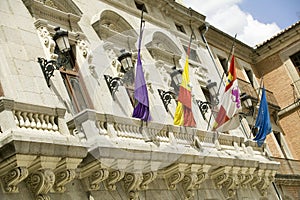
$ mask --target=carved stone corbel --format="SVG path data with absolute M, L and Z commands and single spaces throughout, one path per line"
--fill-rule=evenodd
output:
M 198 179 L 197 174 L 195 172 L 191 172 L 193 173 L 186 174 L 183 179 L 182 181 L 182 185 L 185 193 L 186 199 L 192 199 L 194 196 L 194 192 L 196 183 Z
M 249 183 L 253 180 L 253 174 L 255 170 L 255 168 L 248 168 L 244 175 L 244 177 L 242 181 L 241 182 L 241 186 L 242 188 L 246 188 L 249 187 Z
M 274 179 L 276 172 L 277 171 L 265 170 L 264 175 L 263 175 L 261 180 L 256 186 L 259 191 L 261 195 L 262 196 L 266 196 L 267 194 L 267 190 L 269 187 L 271 183 Z
M 185 171 L 187 168 L 188 164 L 178 163 L 179 164 L 175 164 L 167 168 L 164 172 L 164 177 L 167 183 L 168 188 L 171 190 L 175 190 L 178 183 L 184 179 Z
M 85 166 L 81 169 L 80 176 L 79 176 L 82 181 L 84 186 L 87 191 L 92 191 L 101 189 L 100 188 L 100 183 L 107 179 L 109 175 L 109 172 L 107 168 L 102 165 L 98 160 L 95 161 L 90 163 Z
M 96 171 L 95 171 L 89 176 L 87 177 L 85 181 L 87 182 L 88 188 L 89 191 L 94 190 L 99 190 L 100 188 L 100 183 L 108 178 L 109 174 L 109 173 L 108 169 L 100 169 Z
M 134 200 L 138 199 L 138 192 L 140 189 L 140 184 L 142 183 L 143 179 L 143 174 L 141 173 L 126 173 L 123 180 L 124 180 L 124 186 L 127 192 L 128 196 L 130 200 Z
M 239 188 L 239 184 L 238 173 L 240 173 L 241 170 L 240 167 L 232 167 L 232 171 L 231 169 L 229 176 L 226 181 L 222 184 L 223 192 L 227 199 L 233 199 L 236 194 L 236 190 Z
M 154 181 L 157 176 L 157 172 L 146 172 L 148 173 L 143 173 L 143 179 L 140 185 L 140 189 L 142 190 L 146 190 L 148 189 L 148 185 L 152 182 Z
M 222 189 L 223 184 L 229 177 L 229 173 L 232 168 L 233 167 L 227 166 L 219 168 L 212 172 L 211 177 L 215 183 L 215 184 L 218 189 Z
M 43 41 L 44 44 L 47 50 L 47 53 L 49 53 L 49 58 L 46 59 L 51 59 L 56 60 L 58 56 L 58 55 L 54 53 L 56 44 L 49 32 L 47 28 L 48 27 L 41 27 L 37 29 L 39 30 L 38 31 L 39 35 Z
M 187 170 L 185 171 L 185 175 L 181 183 L 182 183 L 182 187 L 183 187 L 186 198 L 186 199 L 190 199 L 194 197 L 194 190 L 196 189 L 197 181 L 198 183 L 198 178 L 197 174 L 200 169 L 201 169 L 201 165 L 191 164 Z
M 86 58 L 87 58 L 88 64 L 91 64 L 92 62 L 93 56 L 91 51 L 88 45 L 88 42 L 86 40 L 82 39 L 78 39 L 77 42 L 77 44 L 82 53 L 83 57 Z
M 25 167 L 16 167 L 1 177 L 1 180 L 3 192 L 8 193 L 17 193 L 18 191 L 18 186 L 16 186 L 28 176 L 28 169 Z
M 49 169 L 42 169 L 32 173 L 28 176 L 26 180 L 25 180 L 28 186 L 35 195 L 37 200 L 50 200 L 50 197 L 47 195 L 50 190 L 54 184 L 55 180 L 55 175 L 53 171 Z
M 250 183 L 250 188 L 253 189 L 255 188 L 257 184 L 261 181 L 264 170 L 260 169 L 256 171 L 255 170 L 253 177 L 254 178 L 250 181 L 249 185 Z
M 120 181 L 124 177 L 125 173 L 124 171 L 115 170 L 115 171 L 110 172 L 108 177 L 105 181 L 105 185 L 107 189 L 111 191 L 116 190 L 116 186 L 115 184 Z
M 56 192 L 61 192 L 61 193 L 65 192 L 66 188 L 65 185 L 70 182 L 75 178 L 75 170 L 73 169 L 68 169 L 60 171 L 56 173 L 55 174 L 55 183 L 53 187 Z
M 63 158 L 58 164 L 55 170 L 54 169 L 55 177 L 55 183 L 53 187 L 53 189 L 57 192 L 65 192 L 66 188 L 65 185 L 70 182 L 75 178 L 75 170 L 82 159 L 74 158 Z
M 208 178 L 208 172 L 211 167 L 211 165 L 202 165 L 201 169 L 199 171 L 198 169 L 197 176 L 197 180 L 195 184 L 195 188 L 198 189 L 200 189 L 201 184 Z

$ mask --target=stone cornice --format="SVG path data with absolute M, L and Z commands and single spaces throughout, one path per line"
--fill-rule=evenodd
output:
M 113 6 L 121 10 L 126 10 L 126 12 L 131 14 L 137 17 L 138 18 L 140 18 L 141 14 L 141 11 L 135 8 L 133 8 L 124 4 L 117 0 L 101 0 L 104 2 L 108 3 L 108 4 Z M 168 24 L 156 19 L 150 15 L 146 13 L 144 13 L 144 17 L 143 15 L 145 21 L 148 22 L 152 23 L 160 27 L 168 29 L 170 28 L 170 24 L 169 26 Z
M 283 185 L 296 186 L 300 186 L 300 175 L 284 174 L 276 174 L 275 179 L 276 184 Z
M 222 50 L 228 54 L 226 55 L 229 55 L 234 39 L 235 38 L 231 36 L 212 26 L 211 25 L 208 29 L 207 34 L 206 32 L 205 37 L 210 45 L 213 46 L 218 49 Z M 253 62 L 252 60 L 253 48 L 243 43 L 237 39 L 236 38 L 235 45 L 235 50 L 234 52 L 235 56 L 240 58 L 240 59 L 252 64 Z
M 294 25 L 275 36 L 260 45 L 259 44 L 255 50 L 254 48 L 253 58 L 255 63 L 257 63 L 272 55 L 277 53 L 281 51 L 286 48 L 286 47 L 291 45 L 300 40 L 300 21 L 295 24 Z
M 38 19 L 42 19 L 47 20 L 52 24 L 59 25 L 63 28 L 73 31 L 80 31 L 80 27 L 78 25 L 79 19 L 80 21 L 81 16 L 71 13 L 67 13 L 52 7 L 50 7 L 37 0 L 27 0 L 24 2 L 28 9 L 34 18 Z

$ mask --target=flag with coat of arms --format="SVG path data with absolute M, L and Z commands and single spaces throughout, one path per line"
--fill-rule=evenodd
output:
M 240 93 L 239 90 L 238 83 L 235 66 L 235 61 L 234 54 L 231 59 L 230 66 L 227 78 L 227 80 L 224 93 L 221 101 L 221 105 L 213 126 L 212 130 L 214 131 L 225 132 L 236 128 L 240 125 L 238 114 L 241 109 Z

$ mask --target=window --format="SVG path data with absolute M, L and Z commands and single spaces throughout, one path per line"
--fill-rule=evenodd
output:
M 228 71 L 227 60 L 228 59 L 218 56 L 219 62 L 220 62 L 225 74 L 227 74 Z
M 245 69 L 246 74 L 252 86 L 254 86 L 253 81 L 253 74 L 252 70 L 248 69 Z
M 62 77 L 73 106 L 73 112 L 76 113 L 84 109 L 88 108 L 87 99 L 87 98 L 84 92 L 82 84 L 80 80 L 77 63 L 75 57 L 76 53 L 75 52 L 75 47 L 71 45 L 71 50 L 68 52 L 63 54 L 57 49 L 55 49 L 55 52 L 58 56 L 58 62 L 61 65 L 60 70 Z
M 135 1 L 136 8 L 147 13 L 147 10 L 145 4 L 141 2 Z
M 191 48 L 190 50 L 190 54 L 189 59 L 195 61 L 196 62 L 200 62 L 200 60 L 197 54 L 196 50 Z M 183 46 L 185 50 L 186 53 L 188 48 L 187 46 Z
M 297 70 L 299 75 L 300 75 L 300 51 L 298 51 L 298 52 L 291 56 L 290 58 L 292 61 L 294 65 Z
M 280 132 L 273 131 L 275 137 L 277 142 L 280 147 L 282 146 L 281 141 L 281 139 Z
M 175 23 L 175 25 L 178 31 L 183 32 L 181 33 L 186 33 L 184 28 L 183 25 L 178 25 L 180 24 Z

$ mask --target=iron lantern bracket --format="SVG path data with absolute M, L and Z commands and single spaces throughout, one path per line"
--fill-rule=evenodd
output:
M 167 91 L 167 92 L 163 90 L 159 89 L 158 90 L 159 94 L 163 102 L 165 108 L 168 113 L 168 106 L 171 102 L 171 99 L 175 99 L 175 94 L 171 91 Z
M 55 69 L 56 70 L 58 69 L 56 60 L 49 60 L 48 62 L 48 60 L 44 58 L 38 57 L 38 63 L 39 63 L 42 70 L 48 87 L 50 87 L 50 79 L 53 75 Z
M 115 92 L 118 91 L 118 88 L 121 84 L 122 86 L 122 79 L 119 77 L 112 77 L 109 75 L 104 75 L 105 80 L 108 86 L 113 99 L 114 100 L 115 100 L 114 95 L 115 97 Z

